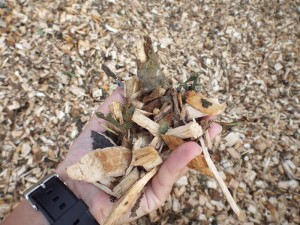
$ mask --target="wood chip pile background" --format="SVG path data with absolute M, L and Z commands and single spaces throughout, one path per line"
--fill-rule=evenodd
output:
M 154 50 L 159 55 L 161 71 L 175 84 L 182 83 L 194 76 L 199 76 L 200 92 L 215 97 L 228 104 L 221 121 L 228 122 L 242 119 L 237 126 L 225 125 L 224 133 L 215 140 L 210 149 L 211 157 L 238 205 L 246 214 L 246 222 L 239 222 L 227 202 L 215 180 L 192 170 L 178 181 L 164 206 L 131 224 L 200 224 L 232 224 L 299 224 L 300 178 L 299 128 L 300 118 L 299 98 L 300 42 L 300 4 L 296 1 L 209 1 L 150 1 L 143 3 L 136 1 L 60 1 L 0 0 L 0 164 L 0 221 L 4 218 L 22 197 L 23 191 L 56 167 L 66 153 L 70 143 L 77 135 L 96 108 L 117 85 L 101 68 L 103 64 L 110 68 L 120 80 L 127 80 L 137 74 L 136 57 L 136 44 L 145 34 L 152 38 Z M 145 171 L 150 171 L 145 179 L 149 178 L 154 167 L 162 162 L 154 156 L 153 165 L 145 165 L 142 152 L 153 155 L 157 152 L 146 146 L 135 161 L 134 166 L 144 165 Z M 127 172 L 133 180 L 137 178 L 137 168 Z M 125 193 L 122 187 L 112 190 L 118 197 Z M 162 82 L 162 88 L 157 91 L 157 95 L 166 95 L 167 91 Z M 137 111 L 136 117 L 145 116 L 143 112 Z M 148 98 L 133 104 L 147 103 Z M 154 130 L 147 130 L 155 136 L 157 125 Z M 127 150 L 122 149 L 125 159 Z M 159 129 L 170 126 L 166 123 Z M 158 146 L 162 140 L 155 140 Z M 114 104 L 113 109 L 120 107 Z

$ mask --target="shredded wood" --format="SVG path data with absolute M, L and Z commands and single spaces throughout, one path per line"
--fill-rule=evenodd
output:
M 299 122 L 299 36 L 299 4 L 296 0 L 262 1 L 207 0 L 203 1 L 149 1 L 109 0 L 105 1 L 51 0 L 38 1 L 26 0 L 0 0 L 0 193 L 0 221 L 18 204 L 24 190 L 55 169 L 65 156 L 70 144 L 75 139 L 98 106 L 117 86 L 116 82 L 101 69 L 104 63 L 121 80 L 127 80 L 137 73 L 136 58 L 146 62 L 146 54 L 137 57 L 136 50 L 143 46 L 143 35 L 149 35 L 154 45 L 154 51 L 159 53 L 161 71 L 175 84 L 184 82 L 195 75 L 199 75 L 199 82 L 194 86 L 206 96 L 218 98 L 222 102 L 227 102 L 228 108 L 215 120 L 223 122 L 224 134 L 212 141 L 211 157 L 239 206 L 247 214 L 244 225 L 265 224 L 300 224 L 299 201 L 300 158 L 298 149 L 300 145 Z M 131 223 L 136 224 L 238 224 L 238 220 L 227 205 L 216 182 L 192 170 L 179 180 L 164 205 L 149 215 Z M 162 105 L 159 101 L 144 104 L 137 83 L 132 87 L 132 98 L 137 107 L 146 111 L 159 113 Z M 185 95 L 178 97 L 181 120 L 190 122 L 183 108 Z M 153 140 L 152 136 L 146 141 L 147 145 Z M 140 40 L 140 47 L 135 46 Z
M 134 184 L 128 191 L 113 208 L 106 220 L 105 219 L 104 225 L 111 225 L 115 223 L 120 217 L 130 209 L 131 209 L 138 197 L 141 193 L 142 190 L 149 180 L 155 175 L 159 168 L 155 167 Z

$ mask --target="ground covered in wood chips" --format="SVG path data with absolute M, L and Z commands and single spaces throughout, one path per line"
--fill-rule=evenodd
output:
M 300 172 L 299 134 L 300 114 L 299 102 L 300 4 L 297 0 L 260 1 L 256 0 L 235 0 L 147 1 L 127 0 L 87 1 L 71 0 L 67 1 L 55 0 L 36 1 L 30 0 L 0 0 L 0 164 L 0 221 L 4 218 L 22 197 L 23 191 L 55 168 L 67 152 L 68 147 L 95 109 L 117 85 L 100 69 L 103 62 L 122 79 L 136 74 L 135 42 L 148 34 L 152 39 L 161 59 L 161 65 L 166 75 L 177 81 L 184 81 L 192 75 L 200 75 L 200 90 L 229 104 L 221 119 L 227 122 L 243 117 L 243 122 L 216 140 L 211 151 L 212 157 L 238 204 L 247 214 L 247 222 L 239 223 L 214 180 L 205 178 L 192 171 L 178 181 L 164 206 L 131 224 L 200 224 L 259 224 L 300 224 L 300 188 L 299 184 Z

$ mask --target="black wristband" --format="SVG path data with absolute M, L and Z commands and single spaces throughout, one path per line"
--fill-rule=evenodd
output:
M 36 210 L 40 210 L 51 224 L 56 225 L 99 225 L 98 223 L 89 212 L 88 208 L 84 202 L 76 197 L 76 196 L 59 178 L 57 174 L 52 174 L 44 179 L 34 186 L 25 192 L 25 197 Z

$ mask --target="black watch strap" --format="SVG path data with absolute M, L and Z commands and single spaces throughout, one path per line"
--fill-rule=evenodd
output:
M 25 197 L 36 210 L 40 210 L 51 224 L 56 225 L 99 225 L 97 221 L 93 217 L 88 210 L 88 208 L 84 202 L 76 197 L 76 196 L 59 178 L 57 174 L 51 174 L 42 180 L 31 188 L 25 192 Z

